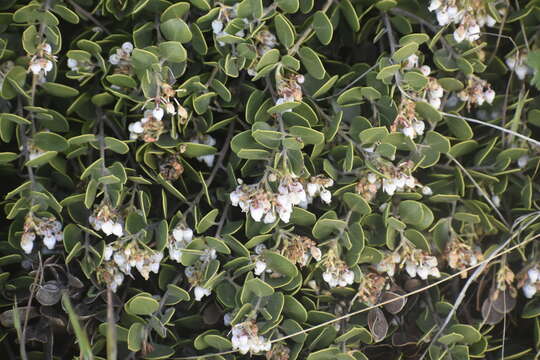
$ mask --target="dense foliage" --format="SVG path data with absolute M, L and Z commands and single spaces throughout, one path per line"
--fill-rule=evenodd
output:
M 197 359 L 265 358 L 269 360 L 452 359 L 540 359 L 540 211 L 539 206 L 540 132 L 540 2 L 536 0 L 275 0 L 1 0 L 0 5 L 0 165 L 4 216 L 0 233 L 0 339 L 5 359 Z

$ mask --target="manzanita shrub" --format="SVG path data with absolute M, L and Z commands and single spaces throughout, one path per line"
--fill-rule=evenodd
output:
M 536 0 L 275 0 L 1 0 L 0 5 L 0 124 L 3 211 L 0 247 L 0 338 L 4 359 L 243 359 L 254 357 L 270 360 L 453 359 L 540 359 L 540 211 L 539 207 L 540 131 L 540 2 Z

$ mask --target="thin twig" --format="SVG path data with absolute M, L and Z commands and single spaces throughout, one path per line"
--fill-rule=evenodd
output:
M 100 22 L 89 12 L 78 4 L 72 0 L 67 0 L 69 4 L 73 6 L 77 11 L 79 13 L 83 16 L 87 18 L 91 21 L 101 29 L 108 35 L 112 33 Z

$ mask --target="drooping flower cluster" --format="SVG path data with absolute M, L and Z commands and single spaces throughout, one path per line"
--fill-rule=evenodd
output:
M 293 263 L 297 264 L 301 267 L 306 266 L 309 262 L 311 258 L 315 259 L 316 261 L 320 261 L 322 256 L 321 250 L 317 246 L 316 242 L 309 238 L 305 236 L 291 236 L 284 239 L 285 245 L 282 251 L 282 255 L 288 258 Z
M 231 339 L 233 350 L 238 350 L 242 354 L 247 354 L 248 352 L 254 354 L 264 351 L 271 351 L 271 345 L 270 341 L 263 337 L 258 335 L 259 330 L 255 322 L 249 320 L 232 326 L 232 339 Z
M 491 86 L 487 81 L 480 78 L 474 75 L 469 75 L 466 88 L 458 93 L 458 98 L 462 101 L 467 103 L 467 108 L 469 108 L 473 105 L 481 106 L 485 102 L 491 104 L 495 97 L 495 93 Z
M 526 49 L 522 49 L 515 52 L 510 56 L 506 58 L 506 63 L 509 69 L 515 72 L 516 76 L 522 81 L 527 75 L 532 73 L 534 70 L 527 65 L 527 60 L 528 52 Z
M 194 139 L 190 142 L 202 144 L 210 146 L 215 146 L 216 142 L 215 138 L 209 135 L 205 135 L 200 138 L 199 138 Z M 209 155 L 205 155 L 199 156 L 198 155 L 197 160 L 205 163 L 208 167 L 212 167 L 215 159 L 215 155 L 213 154 L 207 154 Z
M 354 272 L 350 270 L 346 263 L 342 260 L 338 256 L 333 249 L 328 251 L 327 256 L 323 260 L 323 266 L 325 270 L 322 275 L 323 278 L 328 284 L 331 288 L 338 286 L 342 287 L 353 284 L 355 277 Z
M 167 244 L 168 249 L 170 258 L 176 262 L 180 262 L 182 254 L 182 250 L 192 241 L 193 237 L 193 230 L 187 226 L 182 224 L 178 224 L 173 230 L 169 236 L 169 240 Z
M 130 42 L 124 42 L 121 47 L 116 49 L 115 53 L 111 54 L 108 59 L 111 64 L 115 66 L 114 71 L 115 73 L 124 74 L 129 74 L 132 68 L 131 59 L 131 55 L 134 48 L 133 44 Z
M 379 169 L 384 176 L 373 172 L 367 172 L 361 177 L 356 185 L 356 192 L 368 201 L 373 200 L 378 190 L 382 188 L 384 192 L 391 196 L 395 194 L 396 191 L 401 192 L 408 192 L 413 191 L 417 188 L 421 189 L 422 193 L 425 195 L 432 195 L 432 190 L 427 186 L 420 184 L 416 178 L 410 174 L 411 170 L 414 166 L 414 163 L 407 161 L 395 166 L 389 163 L 382 166 Z
M 280 105 L 287 102 L 298 102 L 302 101 L 302 90 L 301 85 L 304 81 L 304 75 L 291 75 L 289 76 L 281 76 L 277 77 L 276 83 L 276 87 L 278 98 L 276 101 L 276 105 Z
M 426 65 L 419 66 L 419 57 L 417 54 L 413 53 L 405 59 L 402 63 L 402 67 L 405 71 L 406 70 L 418 69 L 424 76 L 428 76 L 431 72 L 431 70 L 430 66 Z
M 370 272 L 361 277 L 358 290 L 357 297 L 359 301 L 364 303 L 370 306 L 377 304 L 380 296 L 386 285 L 386 278 L 374 272 Z
M 436 109 L 441 109 L 441 100 L 444 94 L 443 88 L 440 84 L 435 77 L 428 77 L 428 84 L 426 89 L 426 93 L 429 104 Z
M 148 280 L 150 273 L 159 273 L 160 262 L 163 258 L 163 253 L 154 251 L 148 247 L 142 246 L 136 240 L 127 242 L 115 241 L 106 245 L 103 254 L 103 270 L 99 273 L 100 279 L 111 285 L 111 290 L 115 291 L 118 286 L 122 284 L 124 277 L 121 273 L 125 275 L 132 276 L 131 272 L 132 268 L 136 268 L 144 279 Z
M 540 292 L 540 268 L 538 265 L 534 265 L 525 272 L 520 276 L 519 287 L 521 287 L 524 294 L 526 298 L 531 298 L 535 296 L 537 292 Z
M 425 123 L 417 118 L 415 108 L 416 104 L 414 101 L 404 98 L 403 98 L 399 108 L 399 112 L 391 126 L 392 133 L 393 132 L 399 131 L 412 139 L 417 137 L 423 135 L 425 128 Z
M 472 42 L 478 40 L 480 36 L 481 28 L 486 25 L 490 27 L 495 25 L 496 21 L 488 12 L 487 7 L 485 2 L 480 0 L 467 1 L 453 0 L 431 0 L 429 10 L 435 12 L 439 25 L 443 26 L 454 23 L 457 27 L 454 32 L 454 38 L 457 43 L 461 42 L 465 40 Z
M 262 29 L 264 30 L 259 31 L 255 37 L 257 44 L 257 52 L 259 56 L 263 55 L 268 51 L 272 49 L 278 44 L 276 36 L 272 32 L 267 29 Z
M 180 124 L 184 124 L 189 116 L 188 111 L 181 105 L 176 96 L 177 92 L 172 85 L 165 81 L 158 80 L 157 81 L 159 85 L 159 94 L 157 97 L 153 97 L 147 100 L 147 102 L 155 102 L 156 108 L 160 107 L 160 106 L 164 108 L 167 114 L 173 115 L 177 115 Z M 161 77 L 161 74 L 156 74 L 156 77 Z
M 438 263 L 437 258 L 420 249 L 410 249 L 412 250 L 404 254 L 405 268 L 410 277 L 414 277 L 418 276 L 420 279 L 425 280 L 430 276 L 436 277 L 436 278 L 440 277 L 440 273 L 438 267 L 437 268 Z
M 456 270 L 460 271 L 472 266 L 476 265 L 479 261 L 483 260 L 483 255 L 480 248 L 478 247 L 473 248 L 469 245 L 457 240 L 455 240 L 448 243 L 445 253 L 445 256 L 448 262 L 449 267 Z M 464 272 L 461 276 L 462 278 L 466 278 L 467 274 Z
M 30 254 L 34 246 L 34 242 L 37 236 L 42 237 L 43 244 L 47 249 L 52 250 L 55 246 L 57 242 L 61 242 L 63 240 L 62 225 L 55 217 L 39 217 L 29 213 L 25 218 L 21 240 L 20 244 L 25 253 Z
M 164 111 L 161 107 L 157 107 L 152 110 L 146 110 L 142 119 L 133 123 L 129 124 L 128 129 L 130 133 L 130 139 L 134 140 L 141 139 L 146 142 L 154 142 L 158 140 L 160 135 L 164 132 L 164 125 L 162 121 L 164 115 Z
M 233 206 L 239 206 L 243 212 L 249 213 L 255 222 L 273 223 L 278 217 L 285 222 L 289 222 L 293 210 L 293 206 L 299 205 L 305 207 L 312 202 L 314 197 L 319 195 L 325 203 L 331 202 L 331 193 L 325 188 L 333 186 L 333 181 L 322 176 L 312 177 L 310 182 L 306 184 L 299 179 L 289 175 L 281 177 L 276 193 L 271 189 L 268 183 L 262 182 L 250 185 L 246 184 L 239 178 L 240 185 L 230 194 L 230 199 Z M 270 177 L 277 181 L 277 179 L 274 173 Z
M 237 4 L 233 6 L 229 6 L 221 4 L 220 8 L 219 13 L 216 19 L 212 21 L 212 29 L 218 43 L 222 47 L 227 44 L 219 39 L 229 34 L 225 30 L 225 29 L 229 23 L 237 17 Z M 243 28 L 238 28 L 238 26 L 233 26 L 237 31 L 232 35 L 243 38 L 245 35 Z M 249 21 L 246 19 L 242 19 L 243 21 L 242 25 L 246 24 Z M 238 25 L 238 23 L 234 25 Z
M 255 245 L 254 251 L 256 255 L 252 256 L 252 257 L 255 262 L 254 274 L 258 276 L 262 274 L 266 271 L 267 272 L 271 272 L 271 269 L 268 268 L 266 262 L 264 261 L 264 257 L 262 254 L 266 249 L 265 245 L 261 243 L 256 246 Z
M 56 61 L 56 57 L 52 55 L 52 49 L 50 44 L 46 43 L 42 43 L 37 47 L 37 51 L 32 57 L 29 64 L 29 69 L 37 78 L 39 83 L 42 83 L 46 81 L 45 77 L 53 68 L 54 62 Z
M 386 273 L 390 276 L 395 276 L 396 266 L 400 268 L 404 267 L 409 276 L 413 278 L 417 276 L 423 280 L 427 280 L 428 276 L 440 277 L 440 273 L 438 267 L 438 262 L 436 257 L 430 255 L 426 251 L 408 246 L 405 243 L 400 252 L 396 251 L 385 256 L 382 261 L 377 264 L 376 269 L 379 273 Z
M 160 175 L 165 179 L 171 181 L 178 180 L 184 171 L 184 167 L 181 162 L 181 158 L 179 153 L 171 153 L 173 154 L 168 154 L 160 161 L 159 166 Z
M 97 231 L 103 231 L 107 236 L 113 234 L 118 237 L 124 236 L 124 220 L 117 210 L 112 207 L 106 203 L 102 203 L 101 205 L 95 206 L 92 215 L 89 216 L 89 222 L 93 228 Z
M 289 360 L 290 354 L 290 348 L 281 343 L 277 343 L 272 346 L 271 350 L 267 351 L 266 354 L 266 360 Z
M 194 264 L 185 268 L 184 273 L 188 281 L 194 290 L 194 297 L 196 301 L 200 301 L 203 297 L 211 295 L 211 288 L 205 287 L 204 280 L 205 269 L 211 261 L 217 258 L 216 250 L 212 248 L 206 248 Z M 181 229 L 183 242 L 185 242 L 189 239 L 190 229 L 180 227 L 178 231 Z M 180 238 L 180 233 L 178 233 L 178 237 Z
M 92 62 L 88 61 L 81 60 L 77 60 L 73 58 L 68 58 L 67 61 L 67 65 L 70 69 L 71 71 L 75 72 L 79 72 L 92 73 L 94 70 L 95 66 Z

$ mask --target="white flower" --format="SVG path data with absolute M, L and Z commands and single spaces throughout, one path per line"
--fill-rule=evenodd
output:
M 348 270 L 343 273 L 342 278 L 348 285 L 352 284 L 354 281 L 354 272 L 350 271 L 352 270 Z
M 413 138 L 414 138 L 415 134 L 413 127 L 405 127 L 401 129 L 401 132 L 408 137 Z
M 266 269 L 267 268 L 267 264 L 263 261 L 259 260 L 257 260 L 255 264 L 255 266 L 254 271 L 255 275 L 259 275 L 263 273 Z
M 152 112 L 152 116 L 158 120 L 162 120 L 163 116 L 164 116 L 164 112 L 163 108 L 159 107 L 156 107 Z
M 270 224 L 275 222 L 276 220 L 276 216 L 274 212 L 271 211 L 267 213 L 266 214 L 263 221 L 266 224 Z
M 420 70 L 424 76 L 428 76 L 431 72 L 431 70 L 430 66 L 426 65 L 424 65 L 420 67 Z
M 197 301 L 201 301 L 201 300 L 204 296 L 208 296 L 211 295 L 211 290 L 205 288 L 200 286 L 196 286 L 194 290 L 195 300 Z
M 123 51 L 129 54 L 133 51 L 134 47 L 132 43 L 130 42 L 124 42 L 121 47 Z
M 518 167 L 523 168 L 528 164 L 529 159 L 528 155 L 524 155 L 519 158 L 518 159 L 518 163 L 517 161 Z
M 261 207 L 254 207 L 252 204 L 250 207 L 250 214 L 254 221 L 259 222 L 260 222 L 264 214 L 264 209 Z
M 492 17 L 489 15 L 487 15 L 485 19 L 486 25 L 489 27 L 494 27 L 496 24 L 496 20 Z
M 441 11 L 437 12 L 436 17 L 437 15 L 437 20 L 440 26 L 442 26 L 447 25 L 450 21 L 450 19 L 447 12 L 443 10 L 444 11 Z
M 215 159 L 215 155 L 209 154 L 210 155 L 205 155 L 197 157 L 198 160 L 200 161 L 204 161 L 208 167 L 212 167 Z
M 120 62 L 120 56 L 116 54 L 111 54 L 109 58 L 109 62 L 113 65 L 118 65 Z
M 527 274 L 530 281 L 530 282 L 534 283 L 540 280 L 540 273 L 538 269 L 536 268 L 532 268 L 528 270 Z
M 114 262 L 120 267 L 121 267 L 126 263 L 126 259 L 124 255 L 123 254 L 119 252 L 115 252 L 113 256 Z
M 523 287 L 523 290 L 525 297 L 530 298 L 531 298 L 536 294 L 537 290 L 536 291 L 536 286 L 530 283 L 526 283 Z
M 103 252 L 103 257 L 105 261 L 109 261 L 111 258 L 114 252 L 112 247 L 110 246 L 105 246 L 104 253 Z
M 423 280 L 426 280 L 429 274 L 429 271 L 427 267 L 423 266 L 419 266 L 417 270 L 417 273 L 419 277 Z
M 489 89 L 484 92 L 484 96 L 487 103 L 490 104 L 492 103 L 495 97 L 495 93 L 494 90 L 490 89 Z
M 496 207 L 499 207 L 500 205 L 500 197 L 497 195 L 493 195 L 491 199 L 493 203 Z
M 263 243 L 256 245 L 254 249 L 255 253 L 259 255 L 262 254 L 263 251 L 267 249 L 266 245 Z
M 174 228 L 172 233 L 173 237 L 176 241 L 180 242 L 184 240 L 183 234 L 183 230 L 182 229 L 177 227 L 178 228 Z
M 193 237 L 193 230 L 190 228 L 185 228 L 183 231 L 183 240 L 188 242 L 192 242 L 191 241 Z
M 517 61 L 515 56 L 513 56 L 506 59 L 506 63 L 509 68 L 509 69 L 513 70 L 515 68 Z
M 392 196 L 395 192 L 397 189 L 394 179 L 384 179 L 383 182 L 383 191 L 385 191 L 388 195 Z
M 68 67 L 72 69 L 72 70 L 76 70 L 78 65 L 78 61 L 74 59 L 70 58 L 68 58 L 67 63 Z
M 519 65 L 515 67 L 515 72 L 517 76 L 520 80 L 523 80 L 527 74 L 529 70 L 527 66 L 525 65 Z
M 42 69 L 40 64 L 38 63 L 33 63 L 30 65 L 30 69 L 34 75 L 39 75 Z
M 328 204 L 332 201 L 331 200 L 332 195 L 330 191 L 326 189 L 325 189 L 320 192 L 320 195 L 321 199 L 324 203 Z
M 415 277 L 417 273 L 418 268 L 417 268 L 416 264 L 410 261 L 407 261 L 406 264 L 406 268 L 405 268 L 410 277 Z
M 23 236 L 21 243 L 21 248 L 23 249 L 26 254 L 30 254 L 32 251 L 34 243 L 34 241 L 30 239 Z
M 233 315 L 231 313 L 228 313 L 224 314 L 224 316 L 223 321 L 225 326 L 229 326 L 230 325 L 232 320 L 233 320 Z
M 423 186 L 422 190 L 422 194 L 428 196 L 432 195 L 433 193 L 432 189 L 428 186 Z
M 310 252 L 312 256 L 316 261 L 320 261 L 322 257 L 322 253 L 320 249 L 317 247 L 313 246 L 310 248 Z
M 43 242 L 46 247 L 50 250 L 52 250 L 54 247 L 56 243 L 57 238 L 53 235 L 51 235 L 43 237 Z
M 222 21 L 215 19 L 217 20 L 212 21 L 212 28 L 214 33 L 216 34 L 220 34 L 223 28 L 223 24 Z
M 121 224 L 117 222 L 113 224 L 112 231 L 113 234 L 119 237 L 123 236 L 123 229 L 122 224 Z
M 421 135 L 424 133 L 425 127 L 425 123 L 422 121 L 415 121 L 413 124 L 414 132 L 415 130 L 416 135 Z
M 311 182 L 307 184 L 307 191 L 309 195 L 309 196 L 314 197 L 319 190 L 319 185 L 315 183 L 311 183 Z
M 463 26 L 459 26 L 454 32 L 454 37 L 455 41 L 459 43 L 465 40 L 467 33 L 467 32 Z
M 429 11 L 433 11 L 436 10 L 441 7 L 441 4 L 440 0 L 432 0 L 428 8 Z
M 108 235 L 112 234 L 113 224 L 114 223 L 110 220 L 109 220 L 102 224 L 101 230 L 107 235 Z
M 230 200 L 232 205 L 234 206 L 238 206 L 242 193 L 238 190 L 236 190 L 230 193 Z

